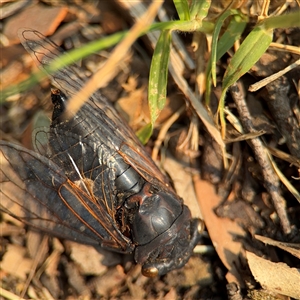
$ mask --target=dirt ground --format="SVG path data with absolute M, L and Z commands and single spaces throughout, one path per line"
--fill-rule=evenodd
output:
M 225 170 L 223 157 L 219 145 L 208 132 L 189 101 L 169 74 L 167 104 L 156 123 L 155 132 L 145 147 L 149 154 L 156 151 L 157 141 L 161 141 L 156 159 L 192 212 L 193 217 L 201 217 L 205 224 L 203 236 L 192 257 L 184 267 L 157 278 L 148 278 L 141 275 L 141 267 L 135 264 L 131 255 L 124 255 L 50 236 L 33 230 L 2 212 L 0 216 L 0 270 L 1 286 L 0 299 L 217 299 L 300 299 L 300 260 L 300 207 L 299 203 L 300 179 L 300 70 L 299 66 L 257 91 L 248 92 L 249 86 L 287 67 L 299 59 L 300 28 L 276 29 L 272 42 L 292 47 L 282 50 L 273 45 L 227 95 L 226 107 L 243 127 L 243 134 L 238 131 L 229 115 L 227 120 L 226 149 L 229 168 Z M 24 1 L 2 3 L 1 89 L 5 89 L 24 81 L 37 67 L 22 46 L 16 33 L 20 27 L 36 29 L 65 49 L 79 48 L 92 41 L 130 28 L 135 22 L 134 14 L 120 1 Z M 137 40 L 119 67 L 119 72 L 102 92 L 136 132 L 149 122 L 149 111 L 147 105 L 147 85 L 153 49 L 148 36 Z M 24 92 L 16 93 L 0 103 L 1 140 L 22 144 L 26 148 L 33 149 L 32 130 L 49 122 L 53 108 L 50 98 L 51 83 L 48 78 Z M 181 41 L 187 56 L 182 76 L 192 90 L 196 90 L 199 71 L 196 61 L 197 53 L 193 51 L 193 33 L 179 33 L 175 36 Z M 212 88 L 209 112 L 215 114 L 221 93 L 222 77 L 235 49 L 231 49 L 217 62 L 217 86 Z M 113 46 L 78 62 L 86 71 L 87 75 L 93 74 L 110 56 Z M 244 1 L 240 10 L 250 18 L 241 40 L 252 30 L 261 8 L 252 1 Z M 226 1 L 214 1 L 208 17 L 212 19 L 220 14 L 226 5 Z M 172 1 L 165 1 L 164 8 L 169 20 L 178 19 Z M 271 1 L 270 14 L 287 1 Z M 163 132 L 167 123 L 175 114 L 180 114 L 168 131 Z M 296 2 L 290 1 L 287 11 L 299 8 Z M 208 47 L 204 47 L 204 65 L 209 57 Z M 241 89 L 246 90 L 244 100 L 240 99 Z

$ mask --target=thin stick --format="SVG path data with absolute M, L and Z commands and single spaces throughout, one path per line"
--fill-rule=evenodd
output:
M 298 60 L 284 69 L 262 80 L 257 82 L 257 83 L 250 85 L 249 89 L 247 89 L 251 92 L 254 92 L 280 77 L 294 68 L 298 67 L 300 64 L 300 59 Z
M 14 294 L 11 292 L 4 289 L 0 287 L 0 296 L 6 298 L 4 299 L 15 300 L 25 300 L 25 299 L 19 296 Z
M 280 194 L 279 185 L 279 180 L 274 171 L 271 164 L 265 148 L 261 139 L 257 137 L 252 139 L 248 141 L 255 154 L 257 160 L 262 169 L 262 173 L 264 180 L 264 184 L 266 189 L 270 195 L 279 218 L 284 233 L 288 235 L 291 231 L 290 223 L 286 213 L 285 204 L 284 200 Z M 244 128 L 245 132 L 251 133 L 256 131 L 254 128 L 249 110 L 246 103 L 243 88 L 239 82 L 237 82 L 230 87 L 231 94 L 236 105 L 241 119 L 241 122 Z
M 23 298 L 24 297 L 29 286 L 35 274 L 37 267 L 40 262 L 41 257 L 44 253 L 46 246 L 48 242 L 48 236 L 43 236 L 41 243 L 40 248 L 35 258 L 29 274 L 25 284 L 24 285 L 23 290 L 21 294 L 21 298 Z

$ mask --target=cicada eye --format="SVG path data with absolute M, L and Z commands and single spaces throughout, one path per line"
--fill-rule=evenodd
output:
M 147 277 L 152 278 L 153 278 L 157 276 L 158 276 L 159 272 L 157 268 L 155 267 L 150 267 L 148 268 L 142 268 L 142 274 Z

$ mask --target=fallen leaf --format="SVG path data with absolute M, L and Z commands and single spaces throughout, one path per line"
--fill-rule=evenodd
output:
M 255 235 L 255 238 L 260 241 L 264 243 L 269 245 L 276 246 L 279 248 L 288 252 L 296 257 L 300 259 L 300 244 L 292 243 L 287 243 L 274 240 L 270 238 L 258 235 Z
M 107 269 L 107 267 L 100 262 L 104 259 L 103 255 L 98 252 L 94 247 L 87 245 L 79 244 L 74 242 L 68 241 L 66 241 L 67 244 L 70 251 L 70 255 L 73 261 L 78 265 L 80 269 L 82 274 L 87 275 L 98 275 L 104 273 Z
M 41 5 L 35 5 L 25 9 L 18 14 L 8 19 L 5 25 L 3 33 L 9 40 L 11 44 L 19 43 L 20 41 L 17 35 L 17 32 L 20 27 L 24 27 L 28 28 L 37 29 L 46 36 L 53 34 L 58 26 L 65 17 L 68 11 L 67 7 L 49 7 Z
M 199 175 L 195 175 L 194 178 L 195 187 L 198 200 L 205 224 L 216 251 L 220 259 L 228 270 L 228 274 L 226 276 L 227 282 L 236 282 L 241 286 L 245 285 L 243 281 L 240 277 L 238 270 L 240 269 L 240 256 L 243 251 L 241 243 L 236 241 L 236 237 L 246 236 L 244 230 L 236 223 L 227 218 L 219 218 L 215 213 L 214 209 L 221 204 L 222 198 L 218 196 L 213 185 L 206 181 L 200 179 Z
M 164 170 L 170 175 L 176 191 L 178 195 L 184 199 L 184 203 L 188 206 L 192 214 L 192 217 L 197 218 L 202 218 L 202 216 L 195 191 L 193 183 L 193 179 L 191 171 L 184 168 L 182 164 L 173 158 L 173 156 L 167 153 L 166 157 L 164 158 L 163 165 Z
M 1 269 L 6 272 L 10 274 L 23 280 L 25 280 L 30 271 L 33 264 L 33 262 L 31 259 L 25 258 L 26 253 L 26 249 L 22 247 L 17 245 L 13 245 L 9 244 L 7 247 L 7 251 L 3 257 L 2 261 L 1 262 Z
M 250 252 L 246 252 L 247 257 L 249 266 L 252 273 L 256 281 L 260 283 L 263 288 L 280 294 L 292 297 L 296 299 L 300 299 L 300 269 L 292 268 L 285 264 L 280 262 L 276 263 L 269 261 L 254 254 Z

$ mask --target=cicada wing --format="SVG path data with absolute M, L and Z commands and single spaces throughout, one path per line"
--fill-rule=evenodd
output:
M 18 30 L 18 34 L 22 44 L 37 64 L 48 72 L 47 67 L 55 60 L 60 60 L 60 56 L 65 53 L 62 49 L 49 39 L 36 30 L 28 29 L 22 29 Z M 53 80 L 53 84 L 58 88 L 63 90 L 67 95 L 72 95 L 79 91 L 82 87 L 84 85 L 84 81 L 80 73 L 78 68 L 74 65 L 75 66 L 65 66 L 64 68 L 57 71 L 51 76 Z
M 82 107 L 82 110 L 91 110 L 88 106 L 93 107 L 92 111 L 95 116 L 94 120 L 98 120 L 98 124 L 105 124 L 105 130 L 106 128 L 105 136 L 111 137 L 111 143 L 113 148 L 130 164 L 148 181 L 154 180 L 158 184 L 168 188 L 164 183 L 169 182 L 156 165 L 147 152 L 132 130 L 124 120 L 117 114 L 116 110 L 111 107 L 111 105 L 105 103 L 103 97 L 99 94 L 96 102 L 92 99 Z M 99 99 L 103 99 L 100 102 Z
M 68 218 L 72 218 L 62 204 L 57 193 L 57 189 L 67 181 L 60 169 L 49 161 L 46 160 L 41 156 L 22 147 L 1 141 L 0 143 L 1 159 L 0 187 L 1 195 L 0 209 L 23 222 L 34 227 L 50 233 L 54 232 L 58 235 L 72 239 L 76 239 L 78 234 L 74 233 L 68 224 L 64 224 L 64 219 L 59 217 L 55 212 L 57 210 L 65 213 Z M 97 244 L 97 241 L 91 241 L 92 243 Z
M 62 167 L 69 180 L 74 182 L 83 179 L 90 183 L 92 186 L 92 192 L 95 197 L 95 201 L 98 201 L 100 206 L 105 207 L 108 214 L 113 218 L 114 218 L 116 211 L 116 194 L 114 170 L 109 166 L 106 158 L 114 155 L 114 151 L 110 151 L 103 143 L 91 141 L 89 139 L 69 131 L 61 130 L 56 128 L 51 130 L 49 141 L 51 152 L 49 159 L 55 162 Z
M 153 183 L 163 189 L 172 190 L 168 184 L 165 176 L 160 171 L 144 149 L 133 132 L 128 125 L 117 113 L 108 101 L 99 92 L 95 92 L 81 108 L 76 115 L 76 121 L 57 124 L 53 126 L 66 132 L 69 131 L 92 141 L 99 143 L 104 143 L 116 151 L 144 177 L 148 181 Z M 24 29 L 19 32 L 20 39 L 23 45 L 30 54 L 37 64 L 46 69 L 53 60 L 58 58 L 62 51 L 57 45 L 37 31 L 28 29 Z M 79 68 L 74 64 L 57 71 L 56 73 L 51 75 L 54 85 L 68 95 L 72 95 L 81 89 L 86 79 Z
M 62 201 L 72 213 L 81 223 L 80 231 L 83 233 L 87 232 L 89 234 L 93 233 L 101 241 L 100 245 L 105 247 L 123 252 L 130 252 L 133 250 L 133 246 L 131 242 L 128 238 L 124 237 L 117 227 L 115 221 L 107 211 L 107 207 L 103 206 L 104 202 L 100 203 L 89 190 L 85 191 L 82 186 L 82 184 L 78 184 L 68 181 L 68 183 L 61 186 L 58 192 Z
M 129 241 L 114 227 L 110 215 L 97 203 L 76 185 L 68 180 L 60 167 L 48 159 L 36 153 L 19 146 L 2 141 L 0 141 L 1 167 L 0 165 L 0 209 L 28 225 L 56 236 L 61 237 L 83 243 L 95 245 L 103 245 L 121 251 L 127 248 Z
M 35 151 L 36 152 L 43 156 L 45 156 L 47 157 L 51 155 L 51 150 L 49 147 L 49 137 L 50 139 L 49 131 L 49 127 L 38 127 L 33 130 L 32 135 L 33 146 Z

